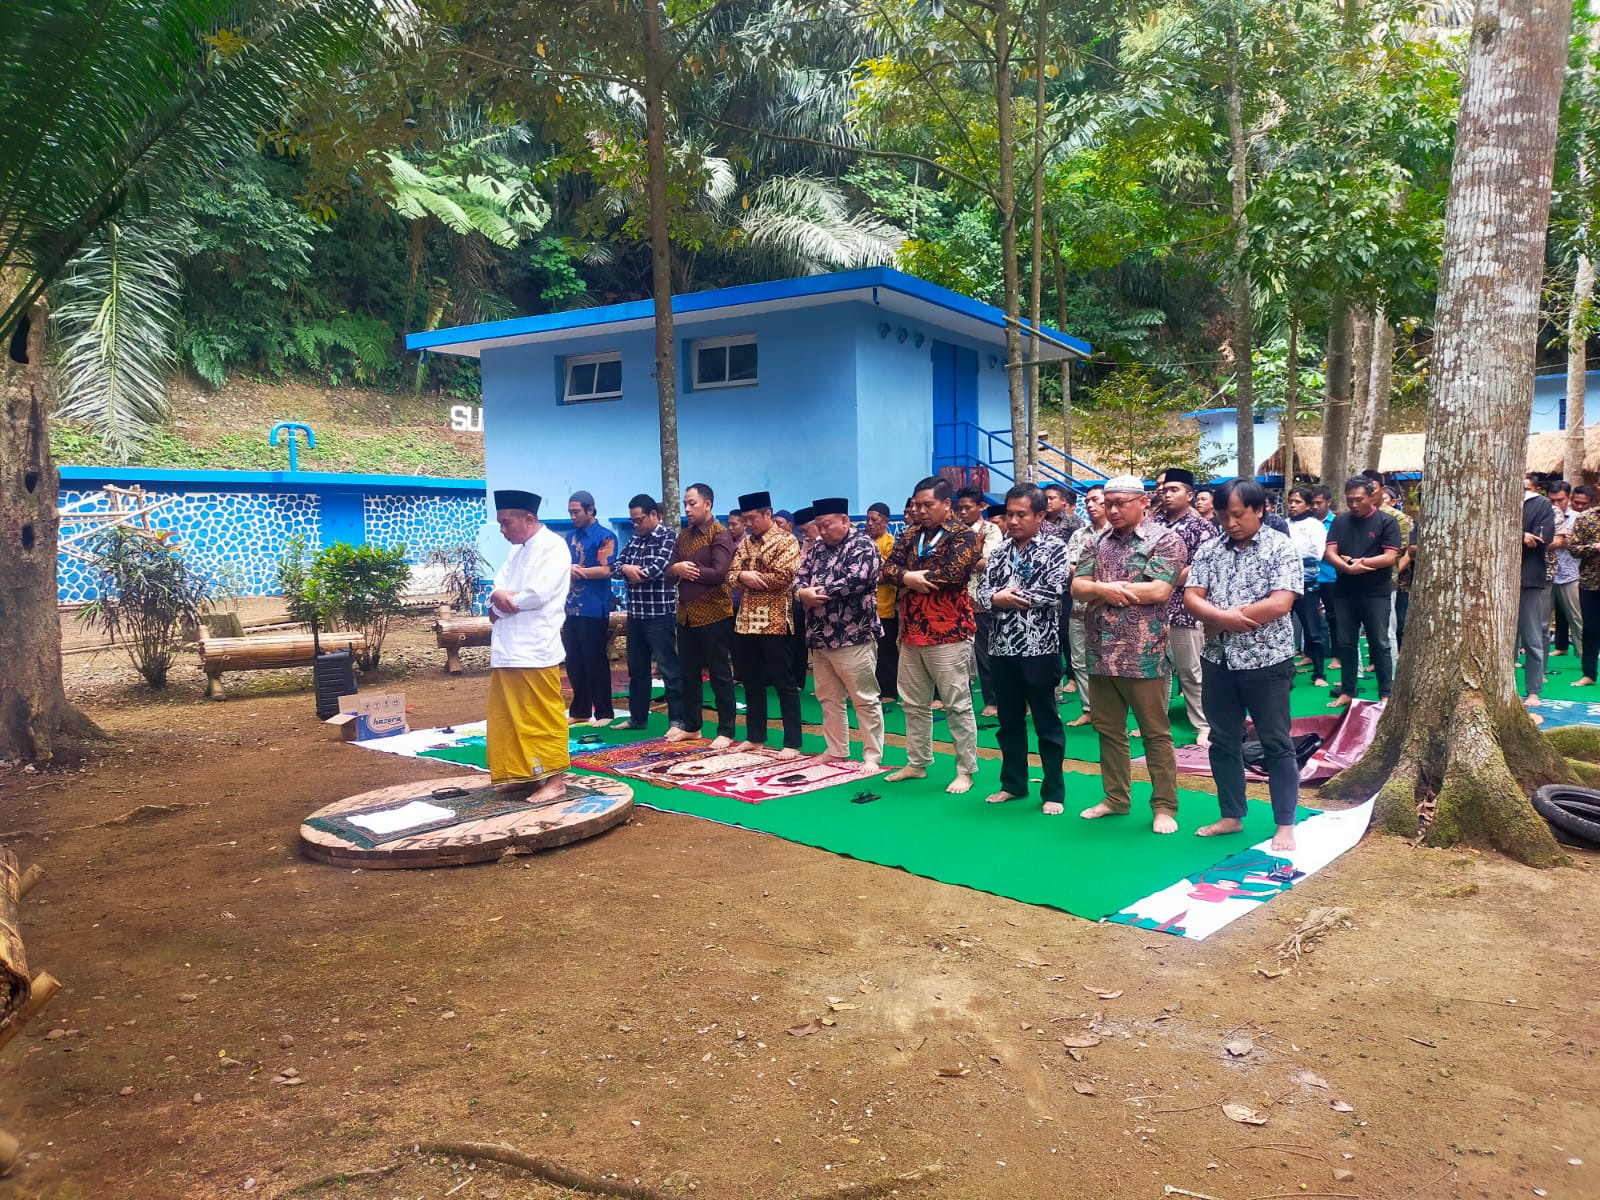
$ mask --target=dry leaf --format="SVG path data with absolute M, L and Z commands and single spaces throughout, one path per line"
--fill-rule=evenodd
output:
M 1073 1061 L 1081 1063 L 1086 1061 L 1086 1056 L 1080 1050 L 1068 1047 L 1067 1053 Z
M 1235 1122 L 1252 1125 L 1263 1125 L 1267 1123 L 1267 1117 L 1244 1105 L 1232 1103 L 1222 1105 L 1222 1110 L 1227 1117 Z
M 838 996 L 829 996 L 825 998 L 829 1005 L 835 1005 L 842 1002 L 843 998 Z
M 1083 985 L 1085 990 L 1095 994 L 1102 1000 L 1108 1000 L 1117 998 L 1123 995 L 1123 990 L 1108 990 L 1101 986 Z
M 1172 1003 L 1165 1006 L 1163 1011 L 1170 1014 L 1174 1014 L 1180 1012 L 1183 1006 L 1181 1000 Z
M 1251 1053 L 1254 1048 L 1252 1040 L 1248 1038 L 1237 1038 L 1224 1043 L 1223 1048 L 1228 1054 L 1234 1057 L 1244 1057 Z
M 831 1027 L 836 1025 L 835 1019 L 825 1016 L 821 1018 L 821 1025 Z
M 942 1077 L 957 1078 L 967 1076 L 970 1072 L 970 1068 L 964 1064 L 958 1063 L 952 1067 L 943 1067 L 936 1069 L 935 1074 L 938 1077 Z
M 1093 1096 L 1097 1094 L 1096 1091 L 1092 1085 L 1083 1081 L 1075 1081 L 1072 1086 L 1075 1092 L 1081 1095 L 1088 1096 Z
M 1353 1106 L 1342 1100 L 1334 1099 L 1329 1102 L 1329 1106 L 1331 1110 L 1342 1113 L 1355 1111 Z
M 822 1025 L 814 1019 L 787 1029 L 790 1035 L 799 1037 L 808 1036 L 821 1031 Z
M 1091 1048 L 1101 1044 L 1102 1038 L 1094 1033 L 1085 1035 L 1063 1036 L 1059 1039 L 1062 1045 L 1069 1048 Z
M 1292 1077 L 1294 1081 L 1303 1085 L 1326 1090 L 1329 1086 L 1327 1082 L 1309 1070 L 1301 1070 Z
M 853 1003 L 840 1001 L 836 1002 L 830 1000 L 829 1006 L 831 1011 L 837 1012 L 840 1011 L 855 1010 L 859 1007 Z
M 1280 977 L 1289 973 L 1290 968 L 1284 968 L 1277 970 L 1269 970 L 1257 967 L 1255 972 L 1267 979 L 1274 979 Z

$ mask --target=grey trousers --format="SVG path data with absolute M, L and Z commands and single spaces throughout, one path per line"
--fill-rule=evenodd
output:
M 1518 615 L 1517 644 L 1524 654 L 1526 695 L 1539 695 L 1544 688 L 1550 617 L 1550 591 L 1548 587 L 1525 588 L 1520 589 Z
M 1169 655 L 1180 686 L 1189 718 L 1196 731 L 1198 744 L 1203 745 L 1209 744 L 1210 728 L 1205 716 L 1202 698 L 1201 652 L 1204 641 L 1204 629 L 1172 626 L 1169 632 Z
M 905 740 L 908 766 L 925 769 L 933 763 L 931 705 L 936 693 L 944 705 L 944 712 L 956 751 L 958 771 L 969 776 L 976 771 L 976 728 L 970 688 L 970 673 L 973 651 L 965 640 L 944 645 L 922 646 L 901 643 L 897 683 L 906 722 Z
M 1568 583 L 1552 584 L 1552 592 L 1555 606 L 1563 615 L 1567 623 L 1573 653 L 1581 658 L 1583 650 L 1583 622 L 1580 603 L 1578 582 L 1574 580 Z
M 1072 617 L 1069 624 L 1069 638 L 1070 660 L 1074 677 L 1079 681 L 1078 696 L 1083 714 L 1091 712 L 1091 696 L 1087 681 L 1089 677 L 1087 669 L 1086 628 L 1084 620 Z
M 875 642 L 870 642 L 834 649 L 813 648 L 810 652 L 816 697 L 823 710 L 823 729 L 829 757 L 849 758 L 850 738 L 846 700 L 855 707 L 863 745 L 863 761 L 874 765 L 882 761 L 884 725 L 876 675 L 877 649 Z

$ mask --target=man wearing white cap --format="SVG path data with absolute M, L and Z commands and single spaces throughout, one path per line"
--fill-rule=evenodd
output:
M 1124 474 L 1104 483 L 1108 529 L 1075 564 L 1072 597 L 1089 605 L 1085 621 L 1092 719 L 1100 740 L 1104 801 L 1080 812 L 1084 820 L 1127 814 L 1131 806 L 1131 765 L 1126 725 L 1129 709 L 1135 714 L 1152 782 L 1153 831 L 1159 834 L 1176 833 L 1177 771 L 1168 713 L 1171 683 L 1167 670 L 1168 640 L 1168 603 L 1187 557 L 1180 536 L 1149 518 L 1147 496 L 1140 478 Z
M 495 490 L 494 497 L 500 531 L 514 548 L 495 576 L 489 602 L 491 644 L 486 751 L 491 780 L 501 791 L 531 791 L 530 803 L 557 798 L 565 792 L 564 773 L 569 765 L 567 721 L 561 694 L 560 667 L 564 657 L 561 635 L 571 577 L 572 556 L 562 539 L 537 519 L 541 497 L 525 490 Z

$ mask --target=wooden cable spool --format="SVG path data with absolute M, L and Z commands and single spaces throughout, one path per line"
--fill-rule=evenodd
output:
M 26 958 L 18 921 L 18 906 L 23 892 L 22 873 L 15 855 L 10 850 L 0 849 L 0 1037 L 14 1016 L 29 1002 L 30 984 Z
M 448 674 L 458 674 L 461 669 L 459 654 L 461 648 L 466 646 L 485 647 L 490 646 L 491 634 L 491 619 L 486 616 L 457 616 L 441 618 L 434 623 L 436 645 L 446 651 L 446 670 Z
M 204 671 L 207 677 L 207 698 L 224 699 L 221 677 L 227 671 L 274 669 L 313 665 L 316 654 L 316 642 L 311 633 L 296 632 L 250 635 L 238 638 L 218 638 L 201 635 L 198 645 Z M 321 636 L 323 650 L 336 650 L 350 648 L 358 654 L 365 649 L 365 637 L 357 632 L 332 632 Z

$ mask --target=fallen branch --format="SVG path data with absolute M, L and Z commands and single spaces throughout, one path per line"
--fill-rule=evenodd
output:
M 1212 1101 L 1191 1107 L 1179 1108 L 1150 1110 L 1151 1115 L 1166 1115 L 1193 1112 L 1217 1106 L 1227 1099 L 1227 1093 L 1223 1093 Z
M 1192 1200 L 1219 1200 L 1219 1198 L 1202 1193 L 1181 1188 L 1171 1185 L 1166 1185 L 1163 1192 L 1164 1196 L 1177 1196 L 1188 1197 Z
M 1419 1192 L 1432 1187 L 1445 1179 L 1458 1169 L 1458 1164 L 1452 1164 L 1442 1174 L 1426 1183 L 1412 1189 L 1399 1198 L 1399 1200 L 1407 1200 Z
M 308 1193 L 326 1187 L 355 1181 L 360 1179 L 386 1176 L 401 1170 L 406 1164 L 402 1161 L 382 1167 L 365 1168 L 336 1172 L 308 1180 L 289 1189 L 283 1195 L 294 1195 Z
M 918 1170 L 862 1183 L 840 1185 L 830 1191 L 814 1193 L 800 1200 L 874 1200 L 878 1197 L 892 1194 L 905 1185 L 927 1182 L 930 1178 L 943 1172 L 944 1168 L 941 1163 L 934 1163 Z
M 676 1200 L 665 1193 L 649 1187 L 600 1177 L 577 1171 L 523 1152 L 504 1144 L 444 1141 L 419 1144 L 421 1152 L 494 1162 L 524 1170 L 556 1186 L 601 1195 L 620 1197 L 624 1200 Z
M 1282 1192 L 1266 1194 L 1247 1198 L 1247 1200 L 1287 1200 L 1292 1197 L 1307 1197 L 1330 1198 L 1334 1200 L 1362 1200 L 1359 1195 L 1352 1193 L 1297 1191 L 1295 1192 Z
M 1307 1146 L 1303 1147 L 1299 1144 L 1283 1143 L 1261 1143 L 1250 1145 L 1245 1145 L 1229 1148 L 1228 1153 L 1240 1150 L 1271 1150 L 1275 1152 L 1287 1153 L 1314 1160 L 1325 1164 L 1329 1161 L 1325 1154 L 1315 1151 L 1314 1147 Z

